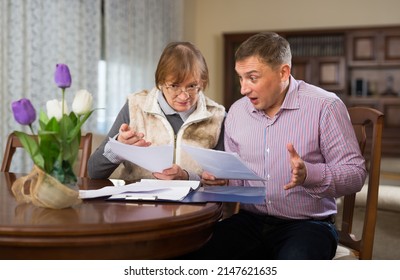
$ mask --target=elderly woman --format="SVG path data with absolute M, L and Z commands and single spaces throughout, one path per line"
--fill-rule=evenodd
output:
M 223 126 L 225 115 L 225 108 L 204 95 L 203 90 L 207 87 L 209 80 L 208 69 L 205 59 L 199 50 L 192 44 L 188 42 L 173 42 L 166 46 L 160 58 L 155 75 L 155 88 L 149 91 L 145 90 L 129 95 L 125 104 L 118 115 L 106 138 L 89 159 L 88 166 L 88 173 L 91 178 L 108 178 L 122 162 L 123 166 L 120 178 L 126 180 L 136 180 L 146 178 L 154 178 L 167 180 L 199 180 L 202 172 L 201 168 L 181 149 L 181 144 L 186 144 L 206 148 L 223 150 Z M 112 152 L 107 143 L 109 136 L 125 144 L 147 147 L 151 145 L 158 145 L 173 144 L 175 148 L 175 163 L 169 168 L 157 173 L 152 173 L 130 162 L 122 160 Z

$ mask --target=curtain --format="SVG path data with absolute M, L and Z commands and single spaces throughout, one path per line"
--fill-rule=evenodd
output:
M 93 94 L 95 99 L 98 89 L 98 62 L 100 58 L 101 44 L 101 0 L 29 0 L 0 0 L 0 97 L 1 101 L 0 124 L 0 141 L 1 145 L 0 158 L 2 158 L 8 134 L 15 130 L 28 130 L 15 122 L 11 109 L 11 102 L 24 97 L 30 99 L 37 111 L 44 110 L 47 101 L 51 99 L 61 99 L 61 92 L 53 81 L 56 63 L 64 63 L 69 66 L 72 78 L 72 85 L 66 92 L 66 99 L 70 106 L 75 93 L 79 89 L 86 89 Z M 16 172 L 24 172 L 29 171 L 31 161 L 26 159 L 26 154 L 22 150 L 13 161 L 12 170 Z M 84 127 L 91 127 L 97 120 L 91 117 Z M 38 127 L 36 121 L 33 127 Z
M 94 112 L 82 129 L 106 134 L 129 93 L 144 89 L 151 89 L 154 85 L 154 73 L 161 53 L 166 44 L 172 41 L 181 40 L 182 36 L 183 0 L 28 0 L 0 0 L 0 158 L 2 158 L 8 134 L 15 130 L 28 130 L 15 122 L 11 110 L 11 102 L 24 97 L 30 99 L 37 111 L 45 109 L 46 101 L 57 98 L 61 100 L 61 92 L 56 86 L 53 79 L 56 63 L 64 63 L 69 66 L 72 78 L 72 86 L 66 90 L 66 100 L 70 106 L 76 90 L 86 89 L 93 94 L 96 107 L 101 109 Z M 16 172 L 29 172 L 32 165 L 25 151 L 18 151 L 10 169 Z
M 104 54 L 105 66 L 105 89 L 103 94 L 102 103 L 98 106 L 106 109 L 98 112 L 103 115 L 98 119 L 99 130 L 105 133 L 109 130 L 116 116 L 125 102 L 128 94 L 145 89 L 151 89 L 154 85 L 154 76 L 159 57 L 166 44 L 172 41 L 182 40 L 182 30 L 183 4 L 182 0 L 118 0 L 116 1 L 104 1 L 104 8 L 105 50 Z

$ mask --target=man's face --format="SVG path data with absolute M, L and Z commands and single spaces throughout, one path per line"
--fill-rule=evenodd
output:
M 267 115 L 272 116 L 278 111 L 283 102 L 286 92 L 288 84 L 290 72 L 290 69 L 288 65 L 283 65 L 273 70 L 269 65 L 263 63 L 258 57 L 252 56 L 236 62 L 235 69 L 239 77 L 241 88 L 241 94 L 248 97 L 255 108 L 259 110 L 263 110 Z

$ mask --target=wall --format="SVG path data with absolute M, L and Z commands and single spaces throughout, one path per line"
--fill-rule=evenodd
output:
M 359 27 L 389 25 L 400 25 L 400 0 L 368 0 L 364 1 L 354 0 L 338 0 L 334 1 L 306 0 L 301 1 L 295 0 L 282 1 L 254 0 L 184 0 L 184 39 L 191 41 L 197 45 L 204 55 L 208 63 L 210 74 L 210 87 L 206 90 L 207 95 L 219 102 L 223 103 L 223 33 L 270 30 L 271 31 L 305 29 Z

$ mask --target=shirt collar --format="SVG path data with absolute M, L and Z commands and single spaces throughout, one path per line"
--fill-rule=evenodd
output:
M 283 103 L 281 107 L 283 109 L 298 109 L 299 107 L 299 93 L 297 89 L 298 88 L 298 84 L 297 80 L 294 79 L 293 76 L 290 76 L 290 78 L 289 87 L 287 92 Z
M 284 100 L 281 106 L 280 111 L 283 109 L 298 109 L 299 107 L 299 94 L 297 90 L 298 84 L 297 80 L 294 79 L 291 75 L 290 78 L 289 87 Z M 263 110 L 259 110 L 251 106 L 252 110 L 253 113 L 257 113 L 263 115 L 264 115 L 264 111 Z M 249 100 L 249 104 L 251 104 Z

